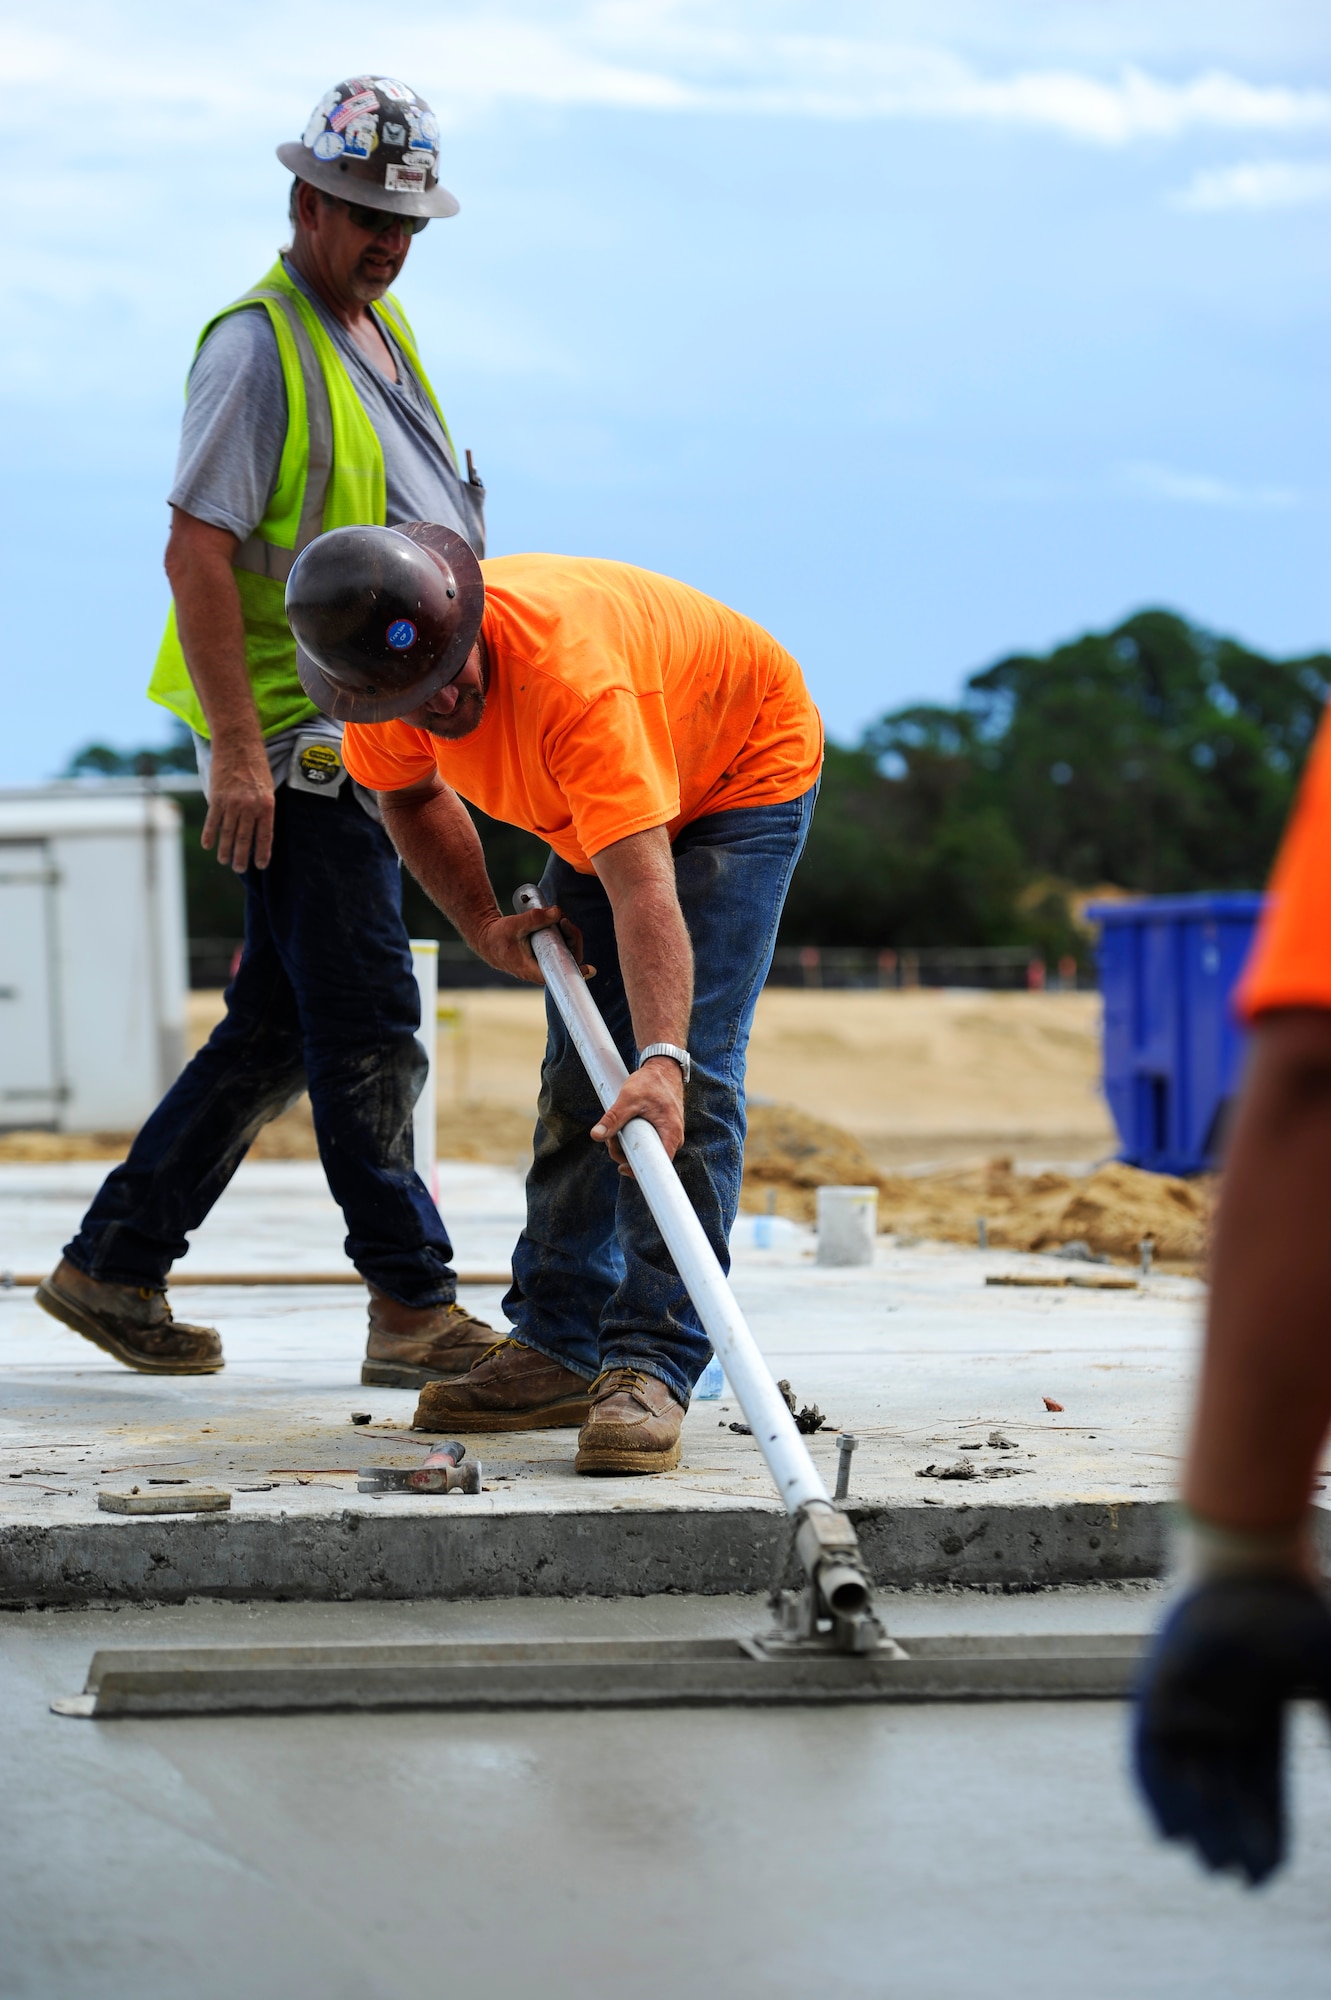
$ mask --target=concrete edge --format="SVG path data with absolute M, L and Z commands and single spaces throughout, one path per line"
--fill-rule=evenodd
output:
M 618 1509 L 600 1512 L 390 1516 L 351 1509 L 314 1517 L 164 1517 L 0 1528 L 0 1605 L 11 1609 L 123 1602 L 174 1603 L 197 1597 L 239 1600 L 310 1601 L 747 1593 L 769 1589 L 785 1540 L 784 1522 L 769 1509 Z M 1041 1505 L 851 1506 L 873 1580 L 888 1586 L 1030 1587 L 1156 1578 L 1167 1566 L 1172 1508 L 1163 1502 L 1076 1501 Z

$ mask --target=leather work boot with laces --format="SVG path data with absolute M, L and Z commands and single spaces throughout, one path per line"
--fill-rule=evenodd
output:
M 420 1389 L 433 1382 L 459 1379 L 502 1337 L 498 1331 L 457 1304 L 418 1308 L 406 1306 L 370 1286 L 368 1344 L 361 1374 L 362 1384 Z
M 460 1380 L 434 1382 L 424 1388 L 412 1424 L 417 1431 L 492 1432 L 581 1426 L 589 1414 L 588 1380 L 518 1341 L 505 1337 L 495 1342 L 488 1353 Z
M 45 1311 L 132 1369 L 153 1374 L 209 1374 L 224 1368 L 221 1338 L 215 1329 L 174 1321 L 164 1288 L 130 1286 L 89 1278 L 64 1258 L 53 1273 L 36 1287 L 36 1299 Z
M 586 1474 L 653 1474 L 674 1470 L 681 1457 L 680 1431 L 685 1411 L 658 1377 L 627 1366 L 605 1370 L 591 1386 L 591 1409 L 580 1434 L 574 1470 Z

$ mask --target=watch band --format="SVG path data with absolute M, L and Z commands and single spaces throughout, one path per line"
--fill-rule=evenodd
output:
M 639 1051 L 639 1066 L 650 1058 L 660 1056 L 668 1057 L 676 1062 L 682 1070 L 684 1082 L 687 1086 L 691 1076 L 691 1059 L 687 1050 L 666 1042 L 655 1042 Z

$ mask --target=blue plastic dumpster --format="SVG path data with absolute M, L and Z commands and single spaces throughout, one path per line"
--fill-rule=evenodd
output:
M 1087 916 L 1102 927 L 1098 954 L 1103 1002 L 1103 1083 L 1121 1141 L 1121 1159 L 1152 1171 L 1189 1174 L 1215 1164 L 1222 1140 L 1226 1112 L 1241 1077 L 1246 1038 L 1232 1017 L 1231 996 L 1243 966 L 1264 899 L 1257 893 L 1161 897 L 1088 906 Z

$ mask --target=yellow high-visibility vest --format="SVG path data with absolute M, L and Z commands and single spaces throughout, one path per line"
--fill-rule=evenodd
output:
M 383 448 L 320 317 L 278 261 L 256 286 L 212 318 L 200 333 L 199 347 L 217 323 L 232 312 L 260 305 L 267 311 L 276 337 L 286 391 L 287 428 L 276 485 L 262 521 L 236 552 L 234 563 L 244 622 L 246 658 L 262 732 L 266 737 L 319 714 L 295 674 L 295 643 L 284 612 L 285 585 L 296 557 L 319 533 L 341 526 L 386 523 Z M 208 727 L 179 642 L 173 605 L 147 694 L 206 738 Z M 452 451 L 451 435 L 419 358 L 412 330 L 400 305 L 390 294 L 371 307 L 395 338 L 435 410 Z

